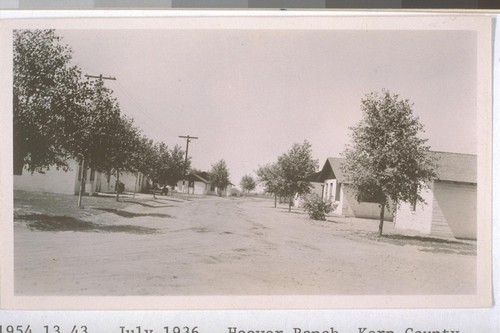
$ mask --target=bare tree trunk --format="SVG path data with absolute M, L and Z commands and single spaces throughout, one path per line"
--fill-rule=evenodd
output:
M 385 206 L 385 200 L 381 205 L 380 217 L 380 221 L 378 230 L 379 232 L 379 236 L 382 236 L 384 220 Z
M 79 196 L 78 199 L 78 208 L 83 208 L 82 203 L 82 196 L 84 191 L 85 183 L 84 174 L 85 176 L 85 160 L 83 157 L 82 162 L 80 178 Z
M 134 187 L 133 198 L 134 200 L 135 198 L 136 192 L 139 175 L 139 172 L 137 172 L 136 175 L 136 179 Z
M 120 173 L 119 169 L 116 170 L 117 174 L 117 179 L 115 188 L 116 192 L 116 201 L 119 201 L 119 192 L 120 184 L 119 177 Z
M 289 197 L 289 204 L 288 202 L 289 206 L 288 212 L 291 212 L 291 209 L 293 201 L 292 197 Z
M 278 207 L 277 206 L 277 195 L 275 192 L 274 197 L 274 208 Z

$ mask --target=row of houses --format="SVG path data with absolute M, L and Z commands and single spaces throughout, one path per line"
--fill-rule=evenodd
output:
M 477 157 L 474 155 L 438 152 L 432 152 L 436 158 L 438 177 L 430 183 L 421 195 L 425 199 L 425 203 L 415 205 L 404 203 L 397 208 L 389 206 L 389 213 L 385 215 L 385 220 L 394 222 L 396 229 L 413 231 L 423 234 L 450 238 L 477 239 L 477 170 Z M 379 219 L 380 208 L 377 202 L 364 201 L 358 202 L 352 185 L 342 171 L 343 158 L 327 158 L 321 170 L 307 178 L 313 186 L 313 192 L 328 200 L 337 204 L 334 214 L 338 216 Z M 70 172 L 59 170 L 50 170 L 43 174 L 26 174 L 14 177 L 14 189 L 22 190 L 72 194 L 78 194 L 83 171 L 76 162 L 70 162 Z M 197 195 L 216 195 L 229 196 L 234 185 L 230 184 L 220 191 L 210 180 L 208 172 L 197 172 L 188 174 L 185 181 L 178 181 L 177 191 Z M 85 194 L 90 195 L 100 192 L 115 192 L 116 179 L 114 175 L 102 173 L 88 169 L 83 176 L 85 180 Z M 122 172 L 119 177 L 127 192 L 147 192 L 151 187 L 146 178 L 141 174 Z M 300 199 L 297 199 L 295 204 L 300 206 Z
M 475 155 L 440 152 L 430 152 L 435 156 L 437 163 L 437 178 L 430 183 L 421 195 L 425 199 L 425 203 L 419 204 L 402 203 L 396 210 L 393 206 L 389 206 L 389 214 L 385 214 L 385 220 L 394 222 L 395 229 L 415 231 L 421 234 L 448 238 L 467 239 L 477 239 L 477 156 Z M 379 219 L 380 208 L 377 202 L 364 201 L 358 202 L 352 185 L 346 177 L 342 170 L 343 158 L 328 158 L 320 171 L 307 179 L 313 184 L 313 192 L 319 195 L 325 200 L 335 202 L 337 206 L 333 214 L 338 216 Z M 296 200 L 296 205 L 300 205 L 300 200 Z
M 112 193 L 116 191 L 117 177 L 110 173 L 102 173 L 92 169 L 89 169 L 82 172 L 81 166 L 75 161 L 69 161 L 69 171 L 50 169 L 43 174 L 37 173 L 26 173 L 14 176 L 14 190 L 36 191 L 53 193 L 72 194 L 79 194 L 82 175 L 84 178 L 84 195 L 94 195 L 98 193 Z M 226 188 L 219 190 L 209 179 L 209 174 L 206 172 L 189 173 L 184 181 L 179 181 L 176 188 L 179 192 L 192 194 L 207 195 L 217 195 L 228 196 L 230 195 L 233 184 L 229 184 Z M 125 192 L 147 192 L 152 189 L 152 185 L 144 175 L 140 173 L 120 172 L 119 180 L 123 184 Z

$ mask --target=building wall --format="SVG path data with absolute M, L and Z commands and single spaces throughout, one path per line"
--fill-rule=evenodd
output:
M 323 188 L 323 183 L 315 182 L 311 182 L 312 187 L 311 190 L 310 194 L 315 194 L 319 196 L 319 197 L 323 197 L 323 192 L 322 194 Z M 296 195 L 294 199 L 294 207 L 297 208 L 302 207 L 302 206 L 304 202 L 304 197 L 302 196 Z
M 190 193 L 197 194 L 206 194 L 207 192 L 207 184 L 203 182 L 199 182 L 195 181 L 194 184 L 194 189 L 192 189 L 191 188 Z
M 76 171 L 78 168 L 76 161 L 69 161 L 70 170 L 66 172 L 62 170 L 57 170 L 53 168 L 49 170 L 44 174 L 36 173 L 32 174 L 23 169 L 22 175 L 15 175 L 13 183 L 14 190 L 35 191 L 54 193 L 73 194 L 73 186 L 75 179 Z
M 356 200 L 355 193 L 354 189 L 350 186 L 346 184 L 341 184 L 341 197 L 342 215 L 347 216 L 351 216 L 361 218 L 380 219 L 380 208 L 378 203 L 363 202 L 359 202 Z M 393 215 L 392 213 L 393 209 L 389 208 L 389 209 L 386 208 L 384 216 L 384 221 L 393 221 Z
M 232 186 L 230 183 L 226 188 L 221 191 L 221 195 L 222 197 L 226 197 L 230 196 Z M 212 192 L 210 185 L 208 185 L 206 194 L 218 196 L 219 195 L 218 191 L 218 187 L 214 187 L 214 189 Z
M 193 187 L 188 187 L 190 182 L 186 180 L 183 188 L 183 181 L 179 180 L 177 184 L 177 188 L 179 192 L 183 193 L 196 194 L 203 195 L 208 193 L 209 191 L 209 184 L 199 181 L 194 181 Z
M 123 190 L 126 192 L 134 192 L 134 188 L 136 192 L 142 192 L 146 190 L 147 186 L 147 178 L 140 173 L 137 176 L 135 173 L 125 172 L 120 172 L 120 180 L 124 185 L 125 189 Z M 117 179 L 115 175 L 110 175 L 108 180 L 108 175 L 105 173 L 96 173 L 95 180 L 92 186 L 92 192 L 115 192 L 116 181 Z
M 396 229 L 416 231 L 423 234 L 430 234 L 431 232 L 433 211 L 435 207 L 434 203 L 433 184 L 430 184 L 428 189 L 422 191 L 421 195 L 426 203 L 420 203 L 415 206 L 415 210 L 413 210 L 413 205 L 409 203 L 401 203 L 399 208 L 395 214 L 394 220 Z
M 434 183 L 434 194 L 435 200 L 442 213 L 441 215 L 434 214 L 432 223 L 434 225 L 444 221 L 451 229 L 456 238 L 477 239 L 477 185 L 473 184 L 436 181 Z
M 395 228 L 402 230 L 411 230 L 419 232 L 423 234 L 431 235 L 443 238 L 452 238 L 477 239 L 477 185 L 473 184 L 435 181 L 421 194 L 427 204 L 417 204 L 415 211 L 412 211 L 410 204 L 406 203 L 401 204 L 396 214 L 395 221 Z
M 322 189 L 323 193 L 321 194 L 323 199 L 337 204 L 337 206 L 332 213 L 335 215 L 352 216 L 352 212 L 344 204 L 344 195 L 342 189 L 342 184 L 339 184 L 335 178 L 330 179 L 326 179 L 323 184 Z

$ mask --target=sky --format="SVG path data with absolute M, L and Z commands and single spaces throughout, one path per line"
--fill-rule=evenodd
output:
M 177 144 L 185 148 L 186 140 L 177 136 L 184 135 L 200 137 L 189 144 L 189 153 L 193 167 L 208 171 L 214 163 L 224 158 L 230 171 L 232 183 L 238 185 L 244 174 L 254 175 L 258 166 L 273 162 L 295 144 L 308 140 L 312 145 L 313 155 L 321 168 L 328 157 L 338 157 L 349 141 L 349 128 L 361 120 L 361 99 L 368 93 L 386 89 L 412 102 L 414 112 L 420 119 L 426 131 L 423 135 L 433 150 L 476 154 L 476 113 L 477 83 L 476 34 L 470 31 L 334 30 L 161 30 L 111 30 L 91 30 L 56 30 L 73 50 L 73 63 L 81 67 L 84 74 L 112 76 L 117 80 L 105 82 L 115 93 L 123 113 L 131 117 L 146 136 L 156 141 L 162 141 L 172 147 Z

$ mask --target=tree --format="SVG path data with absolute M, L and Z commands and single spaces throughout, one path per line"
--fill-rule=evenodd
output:
M 379 236 L 383 233 L 384 212 L 390 201 L 396 210 L 402 202 L 424 203 L 424 199 L 420 195 L 421 189 L 426 187 L 426 183 L 436 176 L 434 159 L 429 153 L 430 146 L 426 145 L 427 140 L 419 137 L 424 131 L 423 125 L 419 121 L 418 117 L 413 115 L 413 104 L 407 100 L 401 100 L 397 95 L 383 89 L 382 94 L 370 93 L 361 101 L 362 119 L 355 127 L 351 127 L 351 136 L 352 142 L 345 148 L 344 155 L 346 159 L 343 169 L 355 190 L 357 200 L 362 201 L 367 198 L 377 201 L 380 206 Z
M 282 178 L 282 174 L 278 163 L 274 163 L 272 164 L 267 164 L 263 166 L 259 166 L 258 170 L 256 172 L 258 178 L 258 182 L 264 186 L 265 193 L 273 194 L 275 199 L 275 209 L 277 205 L 277 197 L 282 195 L 283 191 L 282 189 L 283 187 L 284 181 Z
M 116 200 L 119 201 L 119 197 L 120 171 L 126 171 L 137 172 L 138 166 L 133 157 L 135 151 L 139 148 L 138 141 L 139 135 L 140 137 L 139 129 L 134 126 L 132 119 L 122 115 L 122 116 L 118 118 L 111 129 L 112 131 L 109 136 L 109 140 L 107 144 L 107 156 L 104 157 L 106 161 L 109 161 L 110 169 L 117 177 L 115 189 L 116 191 Z
M 179 145 L 175 145 L 173 149 L 170 150 L 170 157 L 169 161 L 167 165 L 167 171 L 165 177 L 165 183 L 172 186 L 175 186 L 179 180 L 183 179 L 185 170 L 189 170 L 191 166 L 191 161 L 189 157 L 186 166 L 184 155 L 185 157 L 185 152 Z
M 32 173 L 36 171 L 42 173 L 54 165 L 58 168 L 69 169 L 66 161 L 70 156 L 64 146 L 78 129 L 73 118 L 80 116 L 86 97 L 85 83 L 81 79 L 81 70 L 76 66 L 71 66 L 72 52 L 68 46 L 61 43 L 61 38 L 55 34 L 55 30 L 15 30 L 13 34 L 13 112 L 14 174 L 21 174 L 24 167 Z
M 78 206 L 81 207 L 82 196 L 84 189 L 86 171 L 90 168 L 100 172 L 109 172 L 116 166 L 113 155 L 116 150 L 120 140 L 120 136 L 119 131 L 121 119 L 119 106 L 110 89 L 106 88 L 102 80 L 98 80 L 95 82 L 88 82 L 86 87 L 88 96 L 79 118 L 71 117 L 67 121 L 71 121 L 71 128 L 75 127 L 79 129 L 74 131 L 64 144 L 65 148 L 77 162 L 81 165 L 80 184 Z
M 301 144 L 295 143 L 289 151 L 278 158 L 279 171 L 281 175 L 282 182 L 280 185 L 280 190 L 281 194 L 288 198 L 289 206 L 289 211 L 291 211 L 292 199 L 296 194 L 303 195 L 310 193 L 312 186 L 310 182 L 306 180 L 307 177 L 318 169 L 318 160 L 314 160 L 312 157 L 312 151 L 311 144 L 306 140 Z
M 155 157 L 152 166 L 153 168 L 151 174 L 151 179 L 154 183 L 161 184 L 165 184 L 168 171 L 168 165 L 170 161 L 170 153 L 169 148 L 164 142 L 159 142 L 154 145 Z
M 230 174 L 225 161 L 223 159 L 212 165 L 210 173 L 210 181 L 217 187 L 218 195 L 221 196 L 223 191 L 230 183 L 229 178 Z
M 134 151 L 133 156 L 134 162 L 137 169 L 137 172 L 141 172 L 144 176 L 148 178 L 154 183 L 157 176 L 158 164 L 158 160 L 159 160 L 157 147 L 153 141 L 142 135 L 139 139 L 137 150 Z M 155 199 L 155 194 L 153 191 L 153 196 Z M 136 182 L 137 184 L 137 177 Z M 138 175 L 135 176 L 138 177 Z
M 252 176 L 248 175 L 244 175 L 241 180 L 240 183 L 241 188 L 248 193 L 256 188 L 256 183 Z

